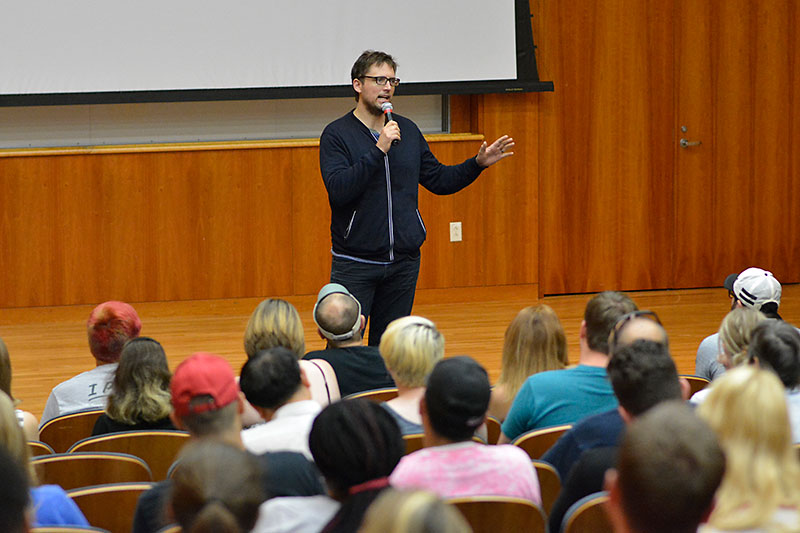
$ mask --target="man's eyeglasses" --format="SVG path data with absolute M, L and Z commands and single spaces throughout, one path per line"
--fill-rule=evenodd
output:
M 609 336 L 609 354 L 613 354 L 617 347 L 618 342 L 623 330 L 632 320 L 640 318 L 648 319 L 660 325 L 661 323 L 657 315 L 654 311 L 646 310 L 638 310 L 626 314 L 617 321 Z
M 380 86 L 384 86 L 388 82 L 392 87 L 396 87 L 400 84 L 400 79 L 396 77 L 376 76 L 371 76 L 365 75 L 361 78 L 369 78 L 374 80 L 376 84 Z

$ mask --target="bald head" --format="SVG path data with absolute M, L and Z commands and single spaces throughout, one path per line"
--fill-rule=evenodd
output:
M 618 347 L 630 345 L 637 340 L 647 340 L 659 343 L 668 346 L 668 337 L 666 332 L 662 326 L 656 322 L 647 318 L 636 317 L 630 320 L 616 333 L 616 337 L 614 345 Z
M 315 315 L 316 321 L 320 328 L 335 335 L 340 335 L 345 334 L 353 330 L 355 323 L 360 320 L 359 307 L 357 302 L 351 295 L 340 293 L 332 293 L 324 298 L 317 306 Z M 357 331 L 353 336 L 342 341 L 359 340 L 360 335 Z

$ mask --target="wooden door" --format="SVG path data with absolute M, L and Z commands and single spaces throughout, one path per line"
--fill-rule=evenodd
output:
M 534 18 L 538 36 L 540 77 L 555 82 L 555 93 L 541 96 L 540 130 L 540 292 L 547 294 L 591 292 L 609 289 L 647 289 L 668 287 L 672 279 L 673 195 L 673 10 L 672 3 L 645 0 L 581 1 L 538 0 Z
M 676 222 L 673 287 L 720 286 L 725 276 L 755 264 L 772 271 L 782 283 L 800 281 L 800 127 L 800 43 L 795 33 L 800 29 L 798 2 L 791 0 L 676 0 L 676 67 L 675 212 Z M 697 146 L 678 147 L 679 138 L 703 143 Z

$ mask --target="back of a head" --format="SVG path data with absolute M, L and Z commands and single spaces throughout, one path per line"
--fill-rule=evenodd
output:
M 214 354 L 198 352 L 183 361 L 176 369 L 171 382 L 171 401 L 174 414 L 185 428 L 194 436 L 218 435 L 230 431 L 238 432 L 241 428 L 237 419 L 239 404 L 239 388 L 232 370 L 227 361 Z
M 4 392 L 13 399 L 11 391 L 12 370 L 9 353 L 3 340 L 0 337 L 0 391 Z
M 29 485 L 25 471 L 15 458 L 4 449 L 0 447 L 0 486 L 0 531 L 11 533 L 21 533 L 28 530 L 26 514 L 28 510 L 29 500 Z
M 729 289 L 732 293 L 736 301 L 740 302 L 742 306 L 760 311 L 768 317 L 780 319 L 778 312 L 781 298 L 782 288 L 780 283 L 769 271 L 756 267 L 750 267 L 738 274 Z
M 316 465 L 324 477 L 332 495 L 344 503 L 324 531 L 353 531 L 357 530 L 369 505 L 388 484 L 388 477 L 405 453 L 405 445 L 396 421 L 385 409 L 374 403 L 363 399 L 337 401 L 324 408 L 314 421 L 309 437 L 309 447 Z
M 321 333 L 328 341 L 334 345 L 354 339 L 360 339 L 361 313 L 361 306 L 357 299 L 341 284 L 329 283 L 320 290 L 313 312 L 313 318 Z
M 437 362 L 444 357 L 444 337 L 438 330 L 433 322 L 425 318 L 417 316 L 407 316 L 395 320 L 390 323 L 382 335 L 379 349 L 387 368 L 395 379 L 398 385 L 409 387 L 421 387 L 425 385 L 428 376 Z
M 360 533 L 471 533 L 471 528 L 457 508 L 444 502 L 440 497 L 431 492 L 421 490 L 411 491 L 405 491 L 390 489 L 383 492 L 368 509 Z
M 667 347 L 662 343 L 641 339 L 629 344 L 618 347 L 609 361 L 607 373 L 613 389 L 620 405 L 634 417 L 638 416 L 661 402 L 681 399 L 681 388 L 676 367 Z
M 112 392 L 108 399 L 106 411 L 111 418 L 117 421 L 129 424 L 134 424 L 142 421 L 155 422 L 168 416 L 171 409 L 170 400 L 170 383 L 171 377 L 165 353 L 161 344 L 149 337 L 138 337 L 128 341 L 123 347 L 119 363 L 114 377 Z
M 284 347 L 276 347 L 267 350 L 263 350 L 245 362 L 240 374 L 240 387 L 249 402 L 253 405 L 267 409 L 277 409 L 286 403 L 295 393 L 301 385 L 301 375 L 298 361 L 294 353 Z
M 586 326 L 586 339 L 589 349 L 598 352 L 608 354 L 609 350 L 608 341 L 610 333 L 617 322 L 622 316 L 638 309 L 635 303 L 624 293 L 613 291 L 604 291 L 591 298 L 585 307 L 584 318 Z
M 732 310 L 724 317 L 719 329 L 719 341 L 720 355 L 729 361 L 728 366 L 737 366 L 747 361 L 747 353 L 754 329 L 767 318 L 764 314 L 754 309 L 743 307 L 737 307 Z
M 713 382 L 706 398 L 697 408 L 698 415 L 708 422 L 717 435 L 726 454 L 727 466 L 725 477 L 718 493 L 716 506 L 711 518 L 712 525 L 724 529 L 748 529 L 762 526 L 765 520 L 770 520 L 775 510 L 783 504 L 800 500 L 800 466 L 794 447 L 784 387 L 773 372 L 750 365 L 741 365 L 730 370 Z
M 754 328 L 748 350 L 748 356 L 750 360 L 756 360 L 760 366 L 770 369 L 776 373 L 787 389 L 795 388 L 800 382 L 800 333 L 791 325 L 785 322 L 777 320 L 765 320 Z
M 488 408 L 491 395 L 491 388 L 487 373 L 484 368 L 473 359 L 467 356 L 457 356 L 439 361 L 429 376 L 424 399 L 427 417 L 433 430 L 440 436 L 455 442 L 469 440 L 483 422 Z
M 35 472 L 30 462 L 30 451 L 23 431 L 19 424 L 12 401 L 8 395 L 0 391 L 0 448 L 4 449 L 20 466 L 27 469 L 27 473 L 31 483 L 36 485 L 36 477 Z
M 172 479 L 171 505 L 176 520 L 186 533 L 242 533 L 251 531 L 258 517 L 258 509 L 264 499 L 259 466 L 255 457 L 233 446 L 213 440 L 204 439 L 188 444 L 184 449 Z
M 108 301 L 98 305 L 91 313 L 87 323 L 87 334 L 91 353 L 100 363 L 112 363 L 118 361 L 124 344 L 129 340 L 138 336 L 142 326 L 140 318 L 133 307 L 125 302 L 117 301 Z
M 627 520 L 634 531 L 652 533 L 671 533 L 694 532 L 712 505 L 714 495 L 725 471 L 725 457 L 712 429 L 683 402 L 666 402 L 654 408 L 634 421 L 627 430 L 620 449 L 617 468 L 622 508 Z
M 248 358 L 256 355 L 259 351 L 280 346 L 287 348 L 294 353 L 299 360 L 305 353 L 305 342 L 303 326 L 299 314 L 294 306 L 285 300 L 277 299 L 268 299 L 261 302 L 252 313 L 247 325 L 244 337 L 244 347 Z
M 513 397 L 527 377 L 538 372 L 565 368 L 568 362 L 566 337 L 562 326 L 555 312 L 545 304 L 523 308 L 511 322 L 505 333 L 502 360 L 502 369 L 499 381 L 509 387 L 508 396 Z

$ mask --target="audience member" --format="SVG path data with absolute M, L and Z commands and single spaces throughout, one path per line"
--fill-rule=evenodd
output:
M 375 404 L 363 399 L 338 401 L 323 410 L 314 422 L 309 439 L 310 447 L 316 463 L 326 480 L 330 495 L 341 503 L 341 507 L 323 529 L 322 533 L 350 533 L 358 529 L 369 506 L 389 484 L 388 478 L 405 452 L 405 445 L 396 423 L 386 410 Z
M 618 406 L 608 411 L 587 417 L 568 430 L 541 458 L 555 467 L 563 481 L 566 478 L 571 468 L 583 452 L 589 449 L 617 445 L 625 425 Z M 629 345 L 636 340 L 650 340 L 668 346 L 668 337 L 656 314 L 651 311 L 636 311 L 625 315 L 617 322 L 609 337 L 610 356 L 613 360 L 614 353 L 619 347 Z M 686 395 L 688 395 L 688 384 L 682 379 L 682 386 L 686 387 Z M 613 388 L 614 380 L 610 380 Z
M 176 369 L 171 382 L 172 421 L 178 429 L 188 430 L 191 442 L 203 439 L 210 439 L 228 444 L 245 451 L 241 438 L 241 416 L 244 400 L 236 382 L 233 372 L 227 361 L 215 355 L 206 353 L 197 353 L 184 360 Z M 267 497 L 309 495 L 320 494 L 322 490 L 317 471 L 303 455 L 292 452 L 275 452 L 258 456 L 264 491 Z M 171 522 L 168 512 L 168 497 L 172 484 L 169 479 L 158 483 L 139 498 L 132 529 L 133 533 L 155 533 Z
M 251 455 L 232 445 L 211 440 L 192 442 L 181 452 L 179 465 L 172 478 L 171 507 L 174 517 L 184 533 L 247 533 L 251 531 L 258 517 L 259 507 L 265 498 L 261 484 L 258 461 Z
M 562 424 L 573 424 L 588 416 L 600 413 L 616 407 L 617 401 L 605 375 L 609 352 L 608 341 L 611 330 L 622 316 L 637 309 L 636 304 L 624 293 L 607 291 L 595 295 L 587 304 L 580 330 L 580 354 L 578 367 L 542 372 L 529 377 L 515 397 L 507 418 L 502 426 L 502 433 L 499 442 L 505 443 L 530 430 Z
M 382 335 L 379 349 L 388 369 L 398 388 L 398 397 L 381 404 L 397 422 L 403 435 L 422 433 L 423 429 L 419 406 L 424 393 L 427 379 L 434 366 L 444 355 L 444 337 L 430 320 L 415 315 L 397 319 L 391 322 Z
M 11 533 L 27 533 L 29 529 L 29 513 L 30 509 L 29 502 L 29 485 L 25 470 L 4 448 L 0 446 L 0 477 L 3 481 L 0 485 L 0 531 Z
M 523 308 L 512 321 L 506 330 L 502 354 L 502 365 L 500 377 L 492 390 L 488 414 L 501 422 L 505 420 L 514 398 L 526 379 L 532 375 L 543 371 L 564 369 L 568 363 L 566 338 L 561 324 L 554 310 L 545 304 Z
M 519 447 L 508 445 L 488 446 L 472 440 L 473 433 L 484 423 L 490 397 L 490 384 L 485 369 L 468 356 L 458 356 L 439 361 L 430 375 L 424 397 L 420 405 L 424 429 L 424 442 L 426 447 L 402 458 L 390 478 L 392 485 L 398 488 L 413 488 L 430 490 L 445 498 L 468 496 L 505 496 L 522 498 L 538 504 L 541 498 L 537 476 L 528 455 Z
M 607 471 L 605 486 L 609 493 L 609 501 L 606 509 L 615 533 L 694 533 L 713 507 L 714 496 L 725 471 L 725 457 L 714 433 L 688 406 L 681 402 L 669 401 L 655 407 L 631 424 L 622 443 L 617 468 Z
M 731 310 L 743 307 L 760 311 L 769 318 L 782 319 L 778 313 L 782 290 L 781 285 L 771 272 L 755 267 L 751 267 L 738 274 L 731 274 L 724 280 L 724 286 L 728 291 Z M 711 380 L 715 379 L 725 372 L 725 366 L 718 361 L 719 347 L 719 332 L 705 338 L 698 347 L 695 366 L 695 375 Z
M 88 522 L 72 499 L 57 485 L 39 485 L 36 473 L 30 461 L 30 451 L 22 430 L 19 425 L 11 399 L 4 392 L 0 392 L 0 448 L 10 455 L 20 467 L 26 470 L 30 489 L 30 497 L 34 514 L 31 527 L 58 526 L 89 526 Z M 0 483 L 6 484 L 8 480 L 2 476 Z
M 308 437 L 313 421 L 321 409 L 320 405 L 312 399 L 306 374 L 300 367 L 294 354 L 286 348 L 277 347 L 261 351 L 245 363 L 241 371 L 240 386 L 248 401 L 267 422 L 242 431 L 242 440 L 245 446 L 250 452 L 258 454 L 268 451 L 293 451 L 303 453 L 311 460 L 311 455 L 308 445 Z
M 171 375 L 163 348 L 159 342 L 147 337 L 139 337 L 130 340 L 124 345 L 112 384 L 112 390 L 107 399 L 106 412 L 99 417 L 94 426 L 92 435 L 134 430 L 175 429 L 169 415 L 171 410 L 170 397 L 170 383 Z
M 359 533 L 472 533 L 470 526 L 455 506 L 446 503 L 434 493 L 421 490 L 401 490 L 387 489 L 368 509 Z
M 327 341 L 326 349 L 307 353 L 302 359 L 310 361 L 323 360 L 330 364 L 336 375 L 340 393 L 343 396 L 368 390 L 395 386 L 394 381 L 389 374 L 377 346 L 365 346 L 363 342 L 363 332 L 366 322 L 359 302 L 343 285 L 331 283 L 324 286 L 320 291 L 313 312 L 313 318 L 321 338 Z
M 303 325 L 299 314 L 292 304 L 284 300 L 270 298 L 261 302 L 252 313 L 247 325 L 244 338 L 244 347 L 248 358 L 254 357 L 259 351 L 281 346 L 291 351 L 299 361 L 305 354 L 305 341 Z M 312 398 L 323 406 L 340 398 L 339 389 L 334 370 L 325 362 L 300 361 L 300 367 L 304 369 L 309 382 Z M 245 427 L 261 421 L 257 419 L 253 420 L 253 413 L 247 413 L 245 423 Z
M 139 317 L 133 307 L 126 303 L 118 301 L 109 301 L 100 304 L 92 311 L 87 322 L 87 331 L 90 350 L 96 361 L 96 367 L 80 374 L 54 387 L 48 399 L 42 415 L 40 429 L 47 421 L 62 415 L 92 408 L 105 408 L 106 398 L 111 391 L 113 378 L 123 346 L 129 340 L 138 336 L 142 325 Z
M 765 320 L 754 329 L 748 351 L 749 361 L 776 373 L 779 378 L 784 385 L 792 433 L 793 443 L 800 444 L 800 332 L 795 328 L 786 322 L 773 320 Z
M 1 337 L 0 340 L 0 390 L 8 395 L 16 406 L 20 401 L 15 399 L 11 391 L 12 374 L 12 370 L 10 358 L 8 350 Z M 38 440 L 38 422 L 36 418 L 32 413 L 15 408 L 15 413 L 21 428 L 22 428 L 27 440 Z
M 700 528 L 702 532 L 743 531 L 797 531 L 800 527 L 800 466 L 792 440 L 784 388 L 774 373 L 749 365 L 745 365 L 732 369 L 714 383 L 707 398 L 697 409 L 698 415 L 707 421 L 718 437 L 726 457 L 727 465 L 707 527 Z
M 682 387 L 675 365 L 666 345 L 652 340 L 638 339 L 628 345 L 616 346 L 608 366 L 608 375 L 619 402 L 619 411 L 622 418 L 627 424 L 653 407 L 665 401 L 685 399 L 688 394 L 688 387 Z M 602 490 L 606 470 L 615 466 L 618 449 L 616 445 L 592 448 L 582 453 L 563 481 L 562 489 L 548 517 L 550 531 L 560 531 L 564 515 L 571 505 L 583 497 Z
M 763 313 L 752 308 L 736 307 L 727 314 L 721 324 L 717 335 L 718 345 L 718 353 L 717 360 L 725 370 L 748 362 L 748 349 L 753 331 L 759 323 L 767 319 Z M 709 386 L 692 395 L 691 403 L 697 404 L 701 403 L 711 390 Z

